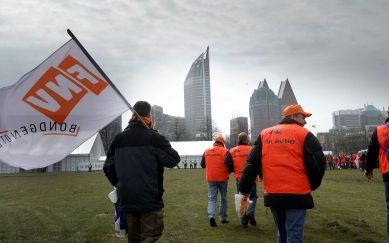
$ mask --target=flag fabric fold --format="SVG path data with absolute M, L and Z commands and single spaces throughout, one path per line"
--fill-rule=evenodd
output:
M 60 161 L 80 145 L 114 119 L 129 109 L 129 105 L 116 90 L 104 74 L 99 72 L 88 57 L 84 53 L 74 39 L 71 39 L 30 72 L 26 74 L 15 84 L 4 88 L 0 88 L 0 161 L 9 165 L 26 169 L 41 168 Z

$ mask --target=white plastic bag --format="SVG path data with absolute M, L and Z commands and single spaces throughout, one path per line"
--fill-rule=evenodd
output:
M 110 200 L 114 205 L 114 210 L 115 208 L 114 215 L 114 225 L 115 235 L 120 238 L 125 238 L 127 235 L 127 223 L 125 219 L 122 211 L 119 205 L 117 204 L 118 200 L 116 189 L 115 187 L 114 190 L 109 193 L 108 196 L 108 197 Z
M 241 204 L 242 200 L 245 196 L 241 194 L 235 194 L 235 207 L 237 215 L 239 219 L 243 217 L 244 216 L 241 211 Z M 247 196 L 247 199 L 248 203 L 252 203 L 252 200 L 251 202 Z

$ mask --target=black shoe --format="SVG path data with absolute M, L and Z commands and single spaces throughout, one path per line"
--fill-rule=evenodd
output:
M 241 221 L 241 225 L 243 228 L 247 228 L 249 222 L 249 218 L 245 215 L 246 216 L 242 216 Z
M 251 216 L 249 219 L 249 221 L 252 226 L 256 226 L 257 224 L 257 223 L 254 216 Z
M 211 228 L 212 227 L 216 227 L 217 226 L 216 223 L 215 218 L 211 218 L 209 219 L 210 223 Z
M 220 222 L 222 222 L 222 224 L 226 224 L 230 222 L 226 219 L 224 219 Z

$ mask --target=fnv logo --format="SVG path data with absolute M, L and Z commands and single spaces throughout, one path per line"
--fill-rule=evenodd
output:
M 57 67 L 50 67 L 38 80 L 23 98 L 23 101 L 50 119 L 59 124 L 62 124 L 74 108 L 88 92 L 92 92 L 93 94 L 98 96 L 108 85 L 106 81 L 100 78 L 88 69 L 72 56 L 68 55 Z

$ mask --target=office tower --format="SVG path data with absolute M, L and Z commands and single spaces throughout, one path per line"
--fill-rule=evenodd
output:
M 211 103 L 210 78 L 209 57 L 209 47 L 207 47 L 206 51 L 197 58 L 192 65 L 188 73 L 184 83 L 184 93 L 185 115 L 185 125 L 189 140 L 212 140 L 212 126 Z
M 330 131 L 347 132 L 353 132 L 360 131 L 361 129 L 361 121 L 360 119 L 361 109 L 349 110 L 351 109 L 347 110 L 338 110 L 333 112 L 333 127 Z
M 185 138 L 185 120 L 183 117 L 179 117 L 173 116 L 163 113 L 163 109 L 161 106 L 153 105 L 151 110 L 151 114 L 154 126 L 154 129 L 158 131 L 159 133 L 163 135 L 170 141 L 183 141 Z
M 364 109 L 361 111 L 360 115 L 360 119 L 361 129 L 364 130 L 368 129 L 368 127 L 372 127 L 374 128 L 379 125 L 383 123 L 385 119 L 381 111 L 372 105 L 365 105 Z
M 281 103 L 279 98 L 275 95 L 273 91 L 269 89 L 269 88 L 265 78 L 264 81 L 260 82 L 258 88 L 254 90 L 254 91 L 250 99 L 249 108 L 250 117 L 251 133 L 251 140 L 254 141 L 262 130 L 268 127 L 272 126 L 276 124 L 280 121 L 281 117 Z
M 281 105 L 281 110 L 283 110 L 286 106 L 298 103 L 296 98 L 289 81 L 287 78 L 285 81 L 282 81 L 280 86 L 278 94 L 278 98 L 280 99 Z
M 239 133 L 244 132 L 247 134 L 248 134 L 248 118 L 246 117 L 237 117 L 230 120 L 230 144 L 231 146 L 235 146 L 238 145 L 238 137 Z
M 122 120 L 121 115 L 114 120 L 102 129 L 99 132 L 102 140 L 105 153 L 107 153 L 110 145 L 113 140 L 117 134 L 119 134 L 122 130 Z

